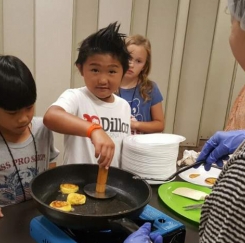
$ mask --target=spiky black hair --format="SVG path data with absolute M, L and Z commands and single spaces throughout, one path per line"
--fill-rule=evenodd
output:
M 87 37 L 81 44 L 79 51 L 78 57 L 75 63 L 76 65 L 79 64 L 82 66 L 86 61 L 88 57 L 97 54 L 109 54 L 118 59 L 121 64 L 123 68 L 123 74 L 128 70 L 129 66 L 130 55 L 126 47 L 124 39 L 125 39 L 126 35 L 118 32 L 121 25 L 117 25 L 117 22 L 109 24 L 106 28 L 101 29 L 95 33 Z
M 0 58 L 0 108 L 11 111 L 15 111 L 34 104 L 36 100 L 37 95 L 35 82 L 31 73 L 27 66 L 19 59 L 13 56 L 6 56 L 2 55 Z

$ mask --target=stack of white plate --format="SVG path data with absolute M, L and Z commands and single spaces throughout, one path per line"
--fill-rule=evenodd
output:
M 157 133 L 153 134 L 149 134 L 133 135 L 127 137 L 123 140 L 122 157 L 122 168 L 126 170 L 130 171 L 142 177 L 147 177 L 161 179 L 166 179 L 171 175 L 176 172 L 176 163 L 178 155 L 179 149 L 179 143 L 186 139 L 182 136 L 172 134 Z M 152 181 L 148 180 L 147 182 L 150 184 L 161 184 L 161 181 Z

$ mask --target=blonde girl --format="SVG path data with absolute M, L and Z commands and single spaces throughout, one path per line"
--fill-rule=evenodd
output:
M 126 45 L 129 52 L 131 56 L 129 63 L 129 68 L 125 74 L 122 80 L 118 94 L 121 97 L 128 101 L 130 105 L 131 109 L 131 127 L 132 133 L 153 133 L 162 132 L 164 129 L 164 114 L 162 104 L 163 98 L 158 87 L 156 83 L 150 80 L 148 77 L 151 67 L 151 46 L 150 41 L 146 38 L 140 35 L 136 35 L 126 38 Z

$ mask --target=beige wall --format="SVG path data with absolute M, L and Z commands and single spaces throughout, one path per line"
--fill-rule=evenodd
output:
M 244 73 L 236 64 L 229 47 L 228 38 L 230 30 L 230 16 L 225 13 L 226 0 L 108 0 L 0 0 L 0 53 L 16 55 L 26 63 L 33 73 L 37 82 L 38 96 L 36 107 L 36 115 L 43 116 L 48 106 L 66 89 L 72 87 L 78 87 L 84 84 L 82 79 L 74 66 L 77 55 L 77 49 L 80 42 L 90 34 L 113 21 L 121 22 L 121 31 L 127 34 L 140 34 L 145 35 L 151 40 L 153 59 L 151 77 L 158 85 L 164 96 L 164 109 L 166 113 L 166 133 L 176 133 L 186 137 L 185 145 L 195 146 L 199 138 L 209 138 L 215 131 L 223 129 L 231 105 L 243 85 Z M 62 152 L 62 135 L 55 135 L 57 145 Z

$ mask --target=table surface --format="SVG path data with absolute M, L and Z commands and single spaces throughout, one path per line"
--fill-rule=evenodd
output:
M 14 242 L 23 243 L 33 243 L 35 242 L 31 237 L 29 233 L 29 226 L 31 219 L 41 214 L 39 212 L 36 208 L 35 203 L 31 200 L 19 204 L 8 206 L 2 209 L 5 216 L 0 220 L 0 243 L 16 243 Z M 198 226 L 188 221 L 180 216 L 176 214 L 170 209 L 166 206 L 164 204 L 158 196 L 158 185 L 152 185 L 152 198 L 149 204 L 154 207 L 180 222 L 184 224 L 186 228 L 186 238 L 185 243 L 198 243 L 199 239 L 198 232 Z

